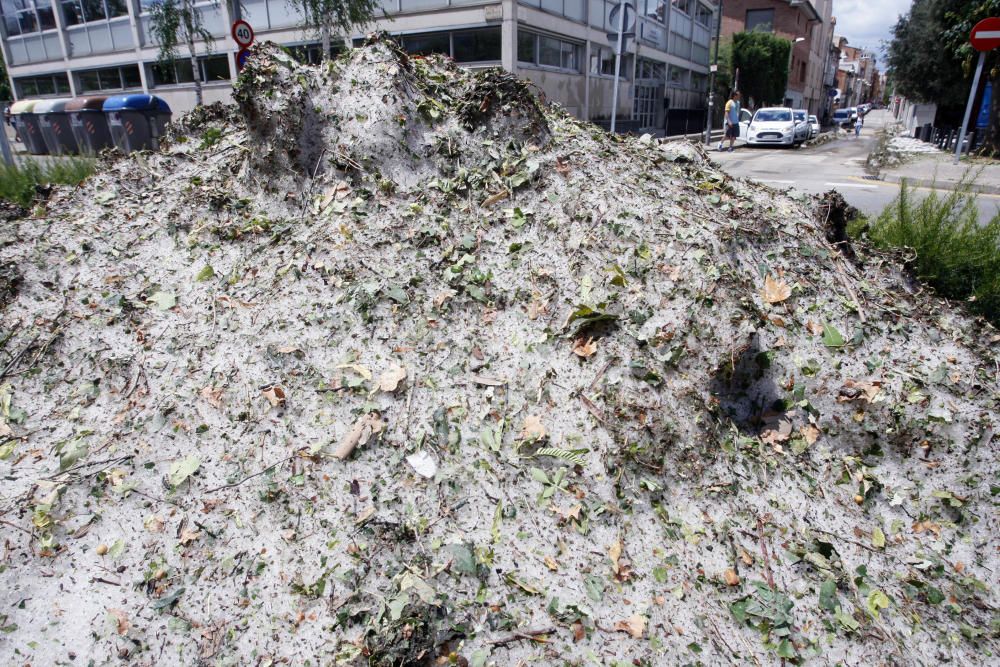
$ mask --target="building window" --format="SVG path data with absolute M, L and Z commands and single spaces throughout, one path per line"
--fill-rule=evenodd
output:
M 557 38 L 519 30 L 518 35 L 518 62 L 561 69 L 568 71 L 579 72 L 578 54 L 580 49 L 578 44 Z
M 499 61 L 501 57 L 501 33 L 499 28 L 490 28 L 488 29 L 456 32 L 452 34 L 453 51 L 452 56 L 455 61 L 462 63 Z
M 19 77 L 14 79 L 15 88 L 20 98 L 50 95 L 69 94 L 70 88 L 67 75 L 63 73 L 30 77 Z
M 546 12 L 562 16 L 576 21 L 583 22 L 585 17 L 585 13 L 584 6 L 585 0 L 520 0 L 520 4 L 536 7 Z M 460 4 L 469 4 L 467 0 Z M 452 0 L 452 4 L 456 4 L 455 0 Z
M 438 54 L 450 57 L 459 63 L 496 62 L 501 61 L 501 35 L 499 27 L 451 32 L 446 31 L 430 33 L 403 35 L 400 39 L 403 47 L 409 54 L 421 56 Z
M 774 9 L 758 9 L 756 10 L 747 10 L 745 27 L 746 31 L 774 32 Z
M 151 65 L 152 81 L 152 86 L 174 85 L 192 83 L 195 79 L 190 58 L 184 58 L 165 64 L 157 62 Z M 228 58 L 225 54 L 198 58 L 199 79 L 203 83 L 208 83 L 216 81 L 226 81 L 230 79 L 230 74 Z
M 668 69 L 668 86 L 676 88 L 682 88 L 686 87 L 686 76 L 687 70 L 671 65 Z
M 615 64 L 615 58 L 613 49 L 606 47 L 600 47 L 595 44 L 591 46 L 589 70 L 591 74 L 613 77 Z M 622 59 L 620 69 L 620 78 L 627 81 L 631 75 L 631 56 L 626 55 Z
M 691 14 L 691 8 L 692 0 L 672 0 L 673 7 L 682 12 L 690 16 Z
M 660 23 L 665 25 L 666 5 L 665 0 L 640 0 L 639 5 L 643 15 Z
M 125 0 L 62 0 L 62 8 L 65 25 L 70 26 L 96 21 L 100 21 L 127 15 L 127 9 Z
M 706 27 L 710 26 L 713 14 L 712 10 L 700 3 L 698 3 L 695 10 L 695 14 L 694 18 L 696 22 Z
M 665 81 L 666 69 L 665 63 L 649 60 L 644 58 L 640 58 L 637 63 L 636 75 L 636 79 L 656 80 L 661 82 Z
M 50 30 L 56 28 L 53 11 L 47 0 L 0 0 L 0 14 L 2 12 L 7 35 L 12 36 Z
M 295 45 L 285 47 L 288 53 L 301 63 L 312 65 L 318 65 L 322 60 L 322 45 L 318 43 Z M 329 58 L 335 57 L 344 51 L 344 44 L 335 42 L 331 44 Z
M 138 65 L 126 65 L 123 66 L 81 71 L 77 73 L 80 85 L 78 92 L 83 93 L 120 90 L 134 88 L 141 88 L 141 82 Z

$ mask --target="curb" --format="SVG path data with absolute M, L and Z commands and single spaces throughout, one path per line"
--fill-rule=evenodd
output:
M 922 179 L 909 177 L 897 174 L 883 174 L 880 175 L 879 180 L 891 183 L 901 183 L 904 179 L 910 186 L 930 189 L 945 190 L 949 190 L 954 191 L 959 184 L 958 182 L 937 180 L 933 179 Z M 979 194 L 1000 194 L 1000 186 L 977 184 L 969 184 L 970 191 Z

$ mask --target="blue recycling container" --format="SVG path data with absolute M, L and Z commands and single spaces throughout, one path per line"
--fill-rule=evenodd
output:
M 171 112 L 166 102 L 159 97 L 145 94 L 134 94 L 109 97 L 103 104 L 103 111 L 107 119 L 113 142 L 118 149 L 125 153 L 146 149 L 158 150 L 160 140 L 171 117 Z

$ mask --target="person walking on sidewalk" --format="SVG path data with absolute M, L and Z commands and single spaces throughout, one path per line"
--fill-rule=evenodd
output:
M 726 102 L 724 114 L 725 134 L 723 139 L 719 145 L 718 150 L 722 152 L 725 139 L 729 139 L 729 152 L 733 152 L 735 140 L 739 137 L 740 133 L 739 127 L 740 117 L 740 93 L 737 91 L 733 91 L 730 99 Z
M 863 118 L 859 112 L 857 120 L 855 122 L 855 136 L 859 138 L 863 125 Z

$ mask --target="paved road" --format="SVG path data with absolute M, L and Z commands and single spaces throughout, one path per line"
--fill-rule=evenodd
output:
M 895 199 L 899 191 L 899 184 L 866 179 L 865 162 L 876 141 L 876 132 L 892 119 L 886 111 L 873 111 L 868 117 L 861 136 L 856 138 L 850 133 L 837 140 L 820 146 L 795 149 L 759 147 L 739 147 L 732 153 L 710 151 L 711 157 L 729 174 L 753 179 L 780 189 L 790 188 L 812 194 L 820 194 L 836 188 L 848 202 L 870 216 L 876 216 Z M 1000 211 L 1000 196 L 981 194 L 978 198 L 981 220 L 986 220 Z M 927 193 L 928 189 L 921 188 L 917 191 Z

